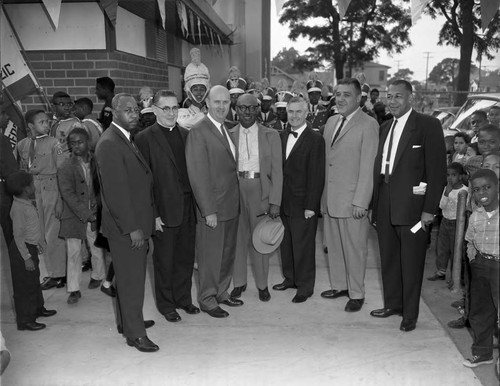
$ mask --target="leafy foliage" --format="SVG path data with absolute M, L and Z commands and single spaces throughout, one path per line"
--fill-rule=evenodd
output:
M 445 58 L 432 69 L 427 79 L 437 84 L 442 84 L 454 87 L 458 73 L 459 59 Z
M 316 61 L 312 61 L 305 55 L 300 55 L 296 49 L 292 47 L 293 48 L 284 48 L 271 60 L 271 65 L 275 66 L 288 73 L 305 72 L 313 71 L 312 70 L 320 64 Z
M 397 71 L 395 73 L 388 81 L 388 83 L 390 83 L 398 79 L 403 79 L 409 81 L 411 81 L 412 76 L 414 73 L 414 72 L 407 68 L 402 68 L 404 69 L 400 69 Z

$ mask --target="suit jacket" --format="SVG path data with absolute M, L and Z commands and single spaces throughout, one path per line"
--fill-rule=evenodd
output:
M 281 212 L 288 216 L 303 216 L 306 209 L 318 212 L 320 208 L 320 201 L 324 186 L 325 170 L 325 143 L 323 137 L 319 134 L 313 131 L 309 124 L 308 125 L 296 142 L 288 158 L 286 158 L 286 146 L 289 133 L 287 130 L 280 133 L 282 145 L 283 169 L 283 186 Z
M 180 172 L 172 149 L 162 130 L 166 130 L 156 123 L 136 135 L 135 142 L 144 157 L 153 174 L 153 188 L 156 210 L 158 214 L 167 227 L 176 227 L 181 225 L 183 219 L 184 197 L 183 188 L 180 178 Z M 188 134 L 188 130 L 177 126 L 184 144 Z
M 147 163 L 139 151 L 112 122 L 101 137 L 96 147 L 95 157 L 97 162 L 101 190 L 102 206 L 102 234 L 107 237 L 130 234 L 134 230 L 141 229 L 146 238 L 151 236 L 153 232 L 155 215 L 153 193 L 153 180 L 151 171 Z
M 216 213 L 219 221 L 225 221 L 235 218 L 239 212 L 239 190 L 237 174 L 237 164 L 228 143 L 209 118 L 205 116 L 202 120 L 193 126 L 188 135 L 186 145 L 186 159 L 189 178 L 199 211 L 198 215 L 202 217 Z
M 415 225 L 421 218 L 422 211 L 436 215 L 443 189 L 446 183 L 446 151 L 443 133 L 440 122 L 436 118 L 425 115 L 412 110 L 402 133 L 397 149 L 393 169 L 390 178 L 391 220 L 394 225 Z M 375 187 L 374 191 L 373 220 L 377 221 L 378 184 L 380 177 L 384 144 L 393 121 L 391 120 L 383 123 L 380 129 L 380 139 L 377 154 L 374 165 L 374 175 Z M 413 195 L 413 187 L 418 186 L 422 182 L 428 183 L 425 195 Z
M 273 129 L 278 130 L 276 131 L 280 132 L 286 129 L 287 123 L 283 124 L 283 122 L 281 120 L 277 119 L 276 120 L 273 126 Z
M 332 147 L 332 139 L 342 118 L 339 114 L 332 117 L 327 121 L 324 132 L 326 151 L 326 164 L 325 187 L 322 200 L 322 211 L 328 213 L 330 217 L 345 218 L 352 217 L 352 205 L 368 209 L 373 193 L 373 163 L 377 152 L 379 137 L 378 123 L 359 108 L 351 119 L 345 123 L 341 133 Z
M 61 218 L 61 225 L 59 235 L 62 238 L 69 238 L 86 239 L 86 234 L 88 218 L 96 211 L 96 201 L 93 192 L 89 190 L 80 162 L 76 157 L 70 156 L 62 165 L 58 170 L 57 175 L 59 189 L 63 202 L 63 210 Z M 89 163 L 93 164 L 95 161 L 91 158 Z M 88 177 L 92 180 L 92 174 Z
M 258 129 L 259 162 L 260 170 L 260 178 L 262 194 L 261 200 L 263 210 L 268 210 L 268 204 L 281 205 L 282 186 L 283 182 L 281 141 L 278 133 L 274 130 L 257 123 Z M 236 148 L 238 157 L 238 150 L 240 130 L 240 124 L 229 131 Z

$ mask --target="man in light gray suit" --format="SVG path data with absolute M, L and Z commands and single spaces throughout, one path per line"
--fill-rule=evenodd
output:
M 373 191 L 373 165 L 378 146 L 378 122 L 360 109 L 361 89 L 359 82 L 355 79 L 347 78 L 339 81 L 336 93 L 336 104 L 340 113 L 328 119 L 324 132 L 326 147 L 326 167 L 325 186 L 322 199 L 322 211 L 324 215 L 325 238 L 328 249 L 328 257 L 331 289 L 323 292 L 320 296 L 330 299 L 346 296 L 350 298 L 344 309 L 349 312 L 359 311 L 363 305 L 365 296 L 364 279 L 366 266 L 369 223 L 367 214 Z

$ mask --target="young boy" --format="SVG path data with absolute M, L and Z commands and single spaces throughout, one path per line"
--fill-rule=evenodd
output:
M 499 289 L 499 269 L 500 265 L 499 250 L 499 203 L 498 178 L 493 171 L 486 169 L 479 169 L 471 178 L 472 192 L 476 200 L 481 206 L 477 207 L 470 217 L 465 239 L 468 243 L 467 248 L 467 255 L 470 261 L 471 269 L 471 302 L 469 316 L 469 320 L 473 333 L 472 357 L 465 360 L 463 364 L 468 367 L 476 367 L 483 364 L 489 364 L 493 362 L 493 337 L 498 311 Z
M 496 105 L 495 105 L 491 107 L 490 108 L 488 112 L 488 119 L 489 123 L 497 126 L 498 128 L 500 125 L 500 106 Z
M 458 162 L 463 165 L 465 163 L 466 157 L 467 146 L 470 141 L 470 139 L 468 135 L 462 132 L 459 132 L 454 135 L 454 143 L 453 145 L 454 149 L 454 153 L 452 157 L 452 162 Z
M 483 161 L 483 168 L 492 170 L 497 176 L 497 178 L 500 178 L 500 164 L 499 166 L 500 160 L 500 155 L 497 153 L 493 153 L 486 156 Z
M 428 278 L 429 281 L 445 280 L 448 261 L 453 257 L 455 238 L 456 220 L 456 216 L 458 200 L 458 195 L 460 191 L 467 191 L 467 187 L 463 183 L 462 179 L 465 173 L 462 165 L 457 162 L 452 162 L 447 169 L 447 184 L 442 195 L 439 206 L 442 210 L 443 217 L 439 229 L 437 244 L 437 249 L 436 264 L 437 270 L 434 275 Z
M 54 108 L 55 114 L 51 123 L 50 135 L 58 140 L 61 145 L 63 151 L 63 155 L 67 158 L 70 154 L 70 150 L 68 148 L 66 139 L 67 135 L 73 126 L 80 121 L 72 114 L 74 104 L 70 97 L 67 93 L 60 91 L 53 94 L 52 103 Z
M 479 128 L 487 124 L 488 124 L 487 114 L 485 111 L 481 110 L 477 110 L 471 114 L 470 121 L 469 121 L 471 129 L 472 130 L 474 134 L 472 138 L 471 139 L 471 143 L 477 143 L 478 139 L 478 134 Z
M 101 111 L 100 115 L 98 119 L 102 126 L 105 131 L 110 125 L 113 119 L 111 103 L 114 96 L 115 83 L 111 78 L 107 77 L 101 77 L 96 79 L 96 84 L 95 93 L 99 101 L 104 101 L 104 105 Z
M 479 129 L 478 138 L 478 150 L 480 155 L 471 158 L 466 162 L 465 167 L 466 171 L 469 176 L 482 167 L 483 162 L 485 157 L 492 153 L 498 153 L 500 149 L 500 128 L 497 126 L 491 124 L 487 124 Z
M 7 188 L 15 196 L 10 213 L 13 223 L 14 242 L 10 244 L 9 253 L 14 293 L 14 298 L 17 326 L 18 330 L 36 331 L 45 328 L 46 324 L 36 323 L 36 318 L 42 316 L 46 317 L 54 315 L 57 311 L 45 309 L 43 296 L 39 284 L 40 273 L 39 269 L 38 246 L 42 249 L 44 244 L 40 228 L 37 210 L 32 201 L 35 191 L 32 175 L 24 171 L 18 171 L 11 174 L 7 179 Z
M 44 252 L 45 264 L 48 275 L 44 280 L 41 289 L 45 290 L 55 287 L 60 288 L 64 287 L 66 272 L 66 250 L 64 241 L 58 237 L 60 226 L 60 216 L 62 212 L 62 203 L 60 199 L 57 183 L 57 169 L 62 163 L 64 159 L 63 150 L 57 139 L 49 136 L 49 118 L 43 110 L 30 110 L 25 115 L 26 126 L 30 129 L 32 136 L 21 140 L 17 145 L 17 152 L 20 169 L 28 172 L 32 175 L 34 180 L 36 204 L 40 221 L 40 229 L 47 246 Z
M 91 151 L 94 150 L 98 140 L 103 131 L 102 127 L 99 122 L 87 117 L 88 115 L 92 114 L 93 108 L 93 102 L 88 98 L 81 98 L 75 101 L 74 110 L 74 114 L 82 123 L 87 131 L 89 135 L 89 146 Z
M 66 240 L 67 252 L 67 289 L 69 296 L 67 300 L 67 304 L 75 304 L 81 296 L 80 287 L 82 260 L 81 252 L 82 241 L 87 240 L 91 252 L 92 268 L 91 278 L 88 287 L 90 289 L 98 288 L 105 276 L 105 266 L 103 250 L 94 246 L 97 235 L 96 226 L 97 203 L 94 192 L 92 171 L 94 162 L 93 157 L 89 150 L 89 136 L 86 130 L 82 127 L 73 129 L 68 136 L 68 143 L 72 153 L 71 157 L 66 159 L 58 171 L 58 182 L 63 202 L 63 211 L 61 219 L 61 228 L 59 236 Z

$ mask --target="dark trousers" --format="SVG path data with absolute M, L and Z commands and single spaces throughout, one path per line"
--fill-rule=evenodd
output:
M 499 271 L 500 263 L 494 260 L 486 259 L 477 253 L 475 260 L 471 262 L 471 288 L 470 293 L 471 297 L 469 319 L 473 334 L 472 354 L 487 357 L 491 357 L 493 352 L 493 335 L 496 327 L 496 323 L 498 313 L 499 291 Z
M 117 319 L 117 324 L 123 326 L 123 334 L 127 337 L 133 339 L 147 335 L 146 334 L 144 323 L 143 310 L 148 243 L 146 239 L 144 246 L 138 249 L 132 249 L 129 235 L 114 235 L 108 238 L 113 263 L 116 275 L 116 283 L 117 295 L 116 299 Z
M 37 246 L 26 243 L 28 249 L 35 266 L 35 270 L 31 271 L 27 271 L 25 267 L 25 262 L 20 253 L 15 242 L 16 241 L 12 241 L 9 248 L 9 254 L 11 269 L 11 273 L 13 284 L 15 309 L 16 311 L 16 320 L 18 324 L 34 322 L 44 306 L 44 300 L 40 286 L 39 279 L 40 275 L 38 253 Z
M 449 220 L 443 217 L 440 225 L 437 240 L 437 250 L 436 263 L 437 271 L 441 274 L 446 274 L 447 267 L 449 260 L 453 265 L 453 258 L 455 238 L 456 224 L 456 220 Z
M 317 214 L 307 220 L 303 217 L 294 217 L 283 215 L 281 216 L 284 226 L 284 236 L 281 245 L 281 257 L 283 274 L 286 284 L 297 286 L 297 294 L 307 296 L 312 295 L 314 290 L 316 269 L 315 256 L 315 239 L 318 221 Z
M 4 234 L 5 241 L 7 246 L 9 246 L 13 239 L 13 230 L 12 221 L 10 216 L 10 212 L 12 204 L 12 196 L 6 190 L 6 184 L 4 181 L 0 181 L 0 225 Z
M 415 234 L 410 231 L 414 224 L 408 225 L 392 225 L 390 215 L 390 197 L 388 184 L 381 182 L 379 188 L 378 211 L 376 223 L 380 252 L 384 302 L 384 307 L 394 309 L 402 310 L 404 318 L 417 320 L 419 312 L 419 303 L 424 269 L 428 232 L 419 229 Z
M 184 201 L 183 220 L 180 226 L 176 227 L 163 227 L 163 232 L 156 232 L 153 238 L 154 246 L 153 254 L 156 304 L 160 313 L 165 314 L 174 310 L 180 306 L 186 306 L 192 303 L 191 290 L 195 251 L 195 225 L 194 204 L 193 199 L 191 194 L 186 194 Z

